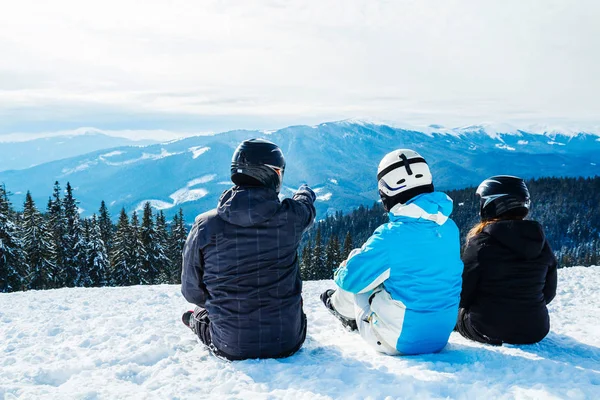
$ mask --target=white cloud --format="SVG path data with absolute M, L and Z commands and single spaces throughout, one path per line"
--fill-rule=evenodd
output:
M 600 4 L 594 0 L 538 2 L 512 0 L 501 2 L 460 1 L 428 1 L 312 0 L 303 2 L 207 0 L 201 2 L 116 0 L 94 1 L 58 0 L 51 2 L 24 0 L 3 4 L 0 19 L 0 117 L 6 126 L 25 126 L 32 121 L 80 121 L 93 118 L 111 121 L 113 126 L 121 121 L 159 115 L 210 116 L 232 121 L 242 116 L 260 116 L 269 125 L 270 118 L 323 120 L 367 116 L 418 123 L 438 123 L 455 126 L 487 120 L 546 120 L 557 117 L 580 121 L 598 119 L 600 82 L 595 75 L 600 68 L 600 26 L 597 22 Z

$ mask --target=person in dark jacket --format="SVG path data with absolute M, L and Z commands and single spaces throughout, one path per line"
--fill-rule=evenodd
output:
M 530 344 L 540 342 L 549 332 L 550 324 L 547 306 L 555 297 L 557 282 L 557 261 L 546 239 L 542 226 L 536 221 L 524 220 L 530 209 L 530 194 L 523 180 L 512 176 L 495 176 L 485 180 L 478 188 L 476 193 L 480 198 L 480 211 L 481 221 L 469 233 L 463 257 L 464 267 L 460 309 L 456 330 L 465 337 L 479 342 L 497 345 L 504 343 L 517 344 Z
M 260 139 L 251 139 L 240 144 L 233 155 L 231 170 L 231 178 L 235 186 L 222 194 L 217 208 L 197 217 L 184 248 L 182 278 L 182 293 L 187 301 L 197 306 L 195 310 L 184 314 L 183 320 L 215 355 L 231 360 L 287 357 L 299 350 L 306 337 L 306 317 L 302 309 L 302 289 L 297 252 L 302 235 L 311 225 L 315 217 L 315 194 L 307 185 L 301 186 L 292 198 L 280 201 L 278 195 L 281 187 L 285 164 L 282 152 L 274 143 Z

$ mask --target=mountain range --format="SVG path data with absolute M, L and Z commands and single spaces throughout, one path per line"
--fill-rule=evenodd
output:
M 20 138 L 13 134 L 6 142 L 0 137 L 0 171 L 16 169 L 24 169 L 60 159 L 68 158 L 107 148 L 131 145 L 148 145 L 158 142 L 151 140 L 142 140 L 136 141 L 122 137 L 117 137 L 105 134 L 92 128 L 84 128 L 70 134 L 32 139 Z
M 300 184 L 307 183 L 317 191 L 317 208 L 320 218 L 337 210 L 347 211 L 362 204 L 371 204 L 378 199 L 375 176 L 379 161 L 389 151 L 400 148 L 415 149 L 429 162 L 437 189 L 442 190 L 476 185 L 486 177 L 497 174 L 513 174 L 528 178 L 547 176 L 592 176 L 600 174 L 600 137 L 596 134 L 581 132 L 531 132 L 500 126 L 479 125 L 455 129 L 431 126 L 426 129 L 393 126 L 361 121 L 340 121 L 311 126 L 293 126 L 275 131 L 254 131 L 238 130 L 207 136 L 191 137 L 167 143 L 138 146 L 119 146 L 53 161 L 25 169 L 0 172 L 0 180 L 12 194 L 11 201 L 20 207 L 28 189 L 40 208 L 44 209 L 56 179 L 64 186 L 68 181 L 73 186 L 83 215 L 90 215 L 98 209 L 101 200 L 105 200 L 114 218 L 123 206 L 127 211 L 140 210 L 144 202 L 150 201 L 155 208 L 164 210 L 168 217 L 182 207 L 188 223 L 199 213 L 215 207 L 222 191 L 230 187 L 230 160 L 235 147 L 244 139 L 262 137 L 277 143 L 282 149 L 287 161 L 282 196 L 290 196 Z M 5 144 L 0 144 L 0 152 Z

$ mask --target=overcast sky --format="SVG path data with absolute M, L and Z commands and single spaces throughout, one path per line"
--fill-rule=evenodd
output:
M 361 117 L 417 124 L 455 126 L 484 122 L 600 124 L 600 2 L 595 0 L 436 1 L 314 0 L 306 1 L 190 0 L 90 0 L 16 1 L 0 0 L 0 134 L 62 131 L 88 126 L 111 130 L 204 132 L 240 128 L 272 129 L 297 124 Z

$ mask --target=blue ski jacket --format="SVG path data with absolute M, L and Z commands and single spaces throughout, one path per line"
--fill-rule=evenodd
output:
M 452 200 L 444 193 L 434 192 L 417 196 L 406 204 L 398 204 L 389 211 L 390 222 L 379 226 L 360 250 L 353 253 L 349 259 L 338 268 L 335 274 L 335 282 L 341 288 L 354 294 L 371 292 L 371 313 L 369 319 L 372 329 L 379 338 L 402 354 L 418 354 L 436 352 L 444 348 L 456 323 L 461 290 L 463 265 L 460 256 L 460 242 L 458 228 L 449 217 L 452 211 Z

